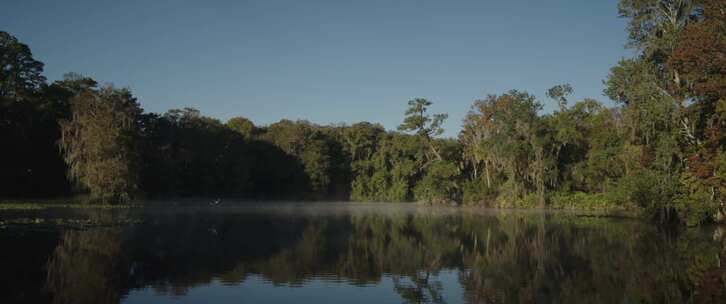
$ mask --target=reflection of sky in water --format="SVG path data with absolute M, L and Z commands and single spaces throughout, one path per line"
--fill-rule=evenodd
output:
M 408 204 L 316 204 L 270 203 L 215 207 L 183 206 L 171 209 L 155 208 L 124 210 L 80 210 L 61 212 L 0 213 L 9 225 L 0 231 L 0 279 L 0 303 L 399 303 L 404 302 L 477 303 L 645 303 L 711 302 L 725 298 L 726 241 L 714 226 L 668 231 L 644 221 L 586 216 L 560 212 L 432 208 Z M 41 224 L 28 225 L 25 219 L 42 218 Z M 99 224 L 94 227 L 79 226 L 79 221 Z
M 384 276 L 381 281 L 376 284 L 354 285 L 348 282 L 337 280 L 315 278 L 307 281 L 301 286 L 292 288 L 288 285 L 284 284 L 276 286 L 258 275 L 251 275 L 242 284 L 223 284 L 216 278 L 208 285 L 192 287 L 184 296 L 176 296 L 158 292 L 151 288 L 131 290 L 121 302 L 126 304 L 145 303 L 254 303 L 258 304 L 271 303 L 326 303 L 335 304 L 344 303 L 348 304 L 359 303 L 401 303 L 402 299 L 395 291 L 392 277 L 388 275 Z M 443 297 L 448 304 L 463 303 L 463 291 L 458 280 L 458 270 L 445 270 L 439 272 L 437 276 L 432 276 L 429 280 L 441 282 L 443 286 Z M 410 280 L 402 278 L 402 282 L 410 283 Z

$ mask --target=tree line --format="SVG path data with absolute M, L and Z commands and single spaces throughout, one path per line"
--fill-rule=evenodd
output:
M 513 90 L 474 101 L 457 138 L 441 138 L 446 114 L 430 114 L 431 101 L 419 97 L 410 101 L 398 130 L 387 130 L 379 124 L 364 122 L 347 125 L 319 125 L 302 120 L 284 120 L 260 127 L 242 116 L 224 122 L 204 115 L 192 108 L 174 109 L 162 114 L 144 112 L 129 89 L 98 85 L 94 79 L 71 73 L 49 84 L 42 74 L 43 64 L 33 58 L 30 48 L 8 33 L 0 31 L 0 131 L 4 144 L 0 152 L 0 196 L 53 196 L 87 192 L 94 201 L 127 201 L 135 196 L 230 196 L 264 199 L 324 199 L 478 205 L 497 207 L 543 207 L 585 209 L 619 208 L 640 210 L 653 219 L 697 224 L 723 219 L 726 208 L 723 196 L 726 189 L 726 3 L 722 0 L 675 1 L 653 0 L 621 0 L 618 7 L 621 16 L 628 19 L 629 44 L 637 56 L 618 61 L 605 80 L 604 94 L 617 103 L 610 108 L 592 98 L 571 102 L 572 87 L 567 84 L 555 85 L 545 95 L 559 106 L 551 113 L 542 113 L 543 101 L 525 91 Z

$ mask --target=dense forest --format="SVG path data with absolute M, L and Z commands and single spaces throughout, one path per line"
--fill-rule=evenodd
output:
M 221 196 L 261 199 L 315 199 L 477 205 L 493 207 L 534 207 L 636 210 L 657 221 L 696 224 L 723 220 L 725 214 L 726 166 L 726 1 L 720 0 L 668 1 L 660 0 L 620 0 L 618 12 L 627 22 L 628 45 L 637 55 L 617 62 L 604 81 L 604 94 L 616 103 L 611 108 L 593 99 L 570 101 L 573 88 L 567 84 L 555 85 L 544 94 L 560 106 L 551 113 L 542 113 L 543 101 L 526 91 L 512 90 L 474 101 L 457 138 L 442 138 L 442 123 L 448 115 L 429 113 L 431 101 L 421 98 L 410 99 L 398 130 L 387 130 L 379 124 L 364 122 L 347 125 L 319 125 L 306 121 L 285 120 L 259 127 L 242 116 L 224 122 L 207 116 L 192 108 L 174 109 L 162 114 L 144 112 L 130 89 L 98 84 L 96 80 L 72 73 L 50 84 L 43 75 L 43 63 L 33 58 L 30 48 L 9 33 L 0 32 L 0 175 L 0 197 L 52 197 L 87 193 L 91 201 L 126 202 L 139 197 Z

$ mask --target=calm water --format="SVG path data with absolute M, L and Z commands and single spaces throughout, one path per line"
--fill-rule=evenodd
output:
M 430 303 L 637 303 L 726 302 L 726 241 L 723 228 L 711 227 L 666 232 L 639 220 L 610 219 L 533 211 L 493 211 L 422 207 L 390 204 L 266 204 L 237 206 L 154 208 L 123 210 L 0 211 L 0 276 L 0 303 Z

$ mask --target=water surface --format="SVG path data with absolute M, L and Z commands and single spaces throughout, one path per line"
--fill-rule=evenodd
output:
M 423 207 L 403 204 L 311 203 L 226 203 L 220 206 L 172 206 L 137 209 L 8 211 L 0 212 L 0 276 L 0 303 L 548 303 L 722 303 L 726 297 L 726 245 L 721 228 L 711 227 L 667 231 L 640 220 L 608 218 L 537 211 L 505 211 Z

